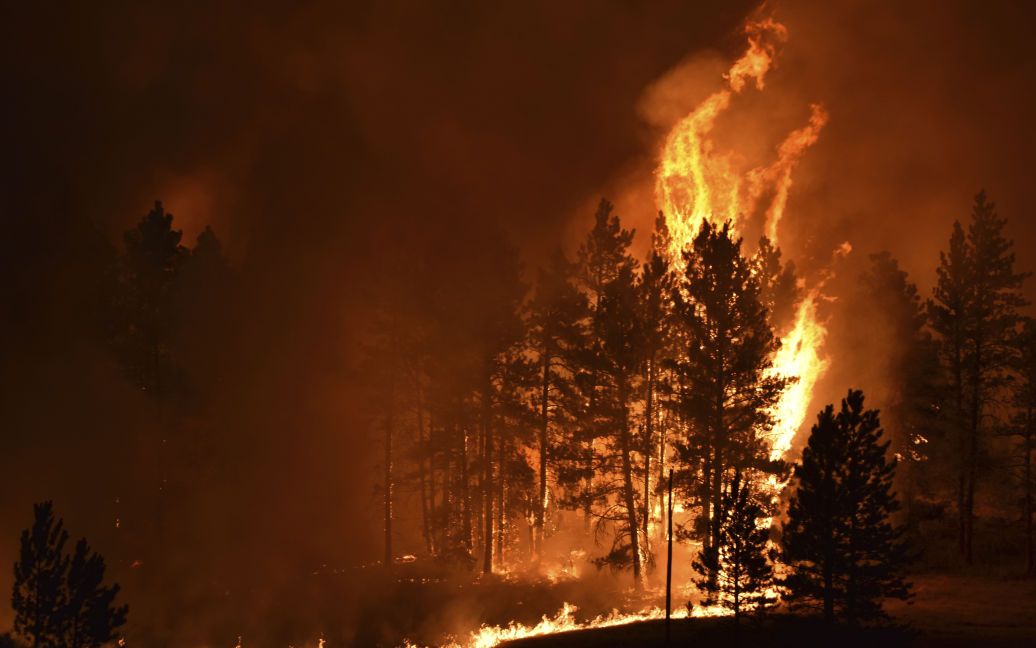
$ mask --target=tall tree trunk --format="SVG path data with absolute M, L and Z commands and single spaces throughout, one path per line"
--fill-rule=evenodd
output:
M 641 559 L 639 541 L 639 527 L 635 502 L 635 492 L 631 452 L 631 436 L 629 428 L 626 379 L 620 379 L 619 392 L 621 416 L 620 425 L 620 437 L 624 486 L 623 490 L 626 512 L 628 531 L 630 538 L 633 569 L 634 587 L 639 592 L 643 586 L 641 575 Z
M 496 491 L 497 502 L 496 509 L 497 522 L 496 545 L 496 559 L 498 564 L 503 566 L 505 557 L 504 551 L 505 547 L 505 539 L 507 531 L 507 519 L 504 505 L 505 497 L 506 470 L 505 463 L 505 449 L 507 445 L 505 439 L 501 436 L 496 444 L 497 454 L 497 464 L 499 472 Z
M 472 550 L 472 517 L 468 462 L 468 431 L 466 426 L 461 426 L 460 431 L 460 463 L 461 513 L 462 517 L 461 521 L 463 538 L 462 542 L 467 550 Z
M 539 487 L 536 505 L 534 527 L 531 547 L 535 562 L 541 560 L 547 501 L 547 474 L 549 443 L 549 401 L 551 357 L 545 343 L 543 354 L 540 402 L 539 457 Z
M 493 439 L 490 402 L 489 395 L 491 387 L 488 380 L 483 388 L 482 401 L 482 424 L 484 444 L 483 459 L 482 497 L 484 506 L 483 520 L 484 524 L 483 543 L 484 552 L 483 573 L 490 574 L 493 570 L 493 551 L 494 547 L 493 518 L 493 501 L 495 493 L 493 489 Z
M 434 475 L 432 479 L 431 492 L 429 492 L 428 476 L 426 472 L 426 462 L 430 463 L 428 455 L 430 451 L 430 446 L 425 438 L 424 414 L 422 392 L 419 375 L 416 381 L 415 395 L 416 407 L 418 454 L 418 467 L 422 522 L 422 530 L 426 551 L 430 555 L 434 554 L 434 547 L 430 520 L 431 510 L 434 505 Z
M 970 427 L 968 440 L 967 485 L 967 491 L 965 497 L 965 560 L 968 565 L 973 564 L 974 509 L 975 483 L 977 472 L 978 441 L 981 419 L 982 404 L 981 400 L 982 392 L 981 386 L 983 362 L 981 341 L 976 341 L 975 356 L 973 361 L 971 390 L 972 394 Z M 981 331 L 977 331 L 975 337 L 981 336 Z
M 956 413 L 954 424 L 954 430 L 957 436 L 958 452 L 958 473 L 957 496 L 958 518 L 958 537 L 959 551 L 962 557 L 966 555 L 966 537 L 967 533 L 965 500 L 967 467 L 967 435 L 965 425 L 963 371 L 963 361 L 962 350 L 959 344 L 954 350 L 953 370 Z
M 645 411 L 645 421 L 643 445 L 644 467 L 642 522 L 643 532 L 642 536 L 646 550 L 650 535 L 651 505 L 651 462 L 654 421 L 654 352 L 648 360 Z
M 591 380 L 591 390 L 589 402 L 588 440 L 587 444 L 584 469 L 586 473 L 585 481 L 584 513 L 584 531 L 589 533 L 592 515 L 593 495 L 594 447 L 594 440 L 596 436 L 596 401 L 597 379 L 596 371 L 594 371 Z

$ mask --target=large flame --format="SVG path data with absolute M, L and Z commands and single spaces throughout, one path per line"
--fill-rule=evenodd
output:
M 778 226 L 783 216 L 792 182 L 792 173 L 803 153 L 816 142 L 829 116 L 821 105 L 813 103 L 808 124 L 788 134 L 778 148 L 776 159 L 770 164 L 741 173 L 734 168 L 733 151 L 720 151 L 710 135 L 716 121 L 751 80 L 759 91 L 764 89 L 765 76 L 774 64 L 777 46 L 788 38 L 786 28 L 771 18 L 746 25 L 748 44 L 746 52 L 735 62 L 725 76 L 726 86 L 710 95 L 674 126 L 666 137 L 656 175 L 656 204 L 665 215 L 671 236 L 670 257 L 675 264 L 705 222 L 730 221 L 735 234 L 739 231 L 742 219 L 756 212 L 762 199 L 770 199 L 765 211 L 765 232 L 775 245 L 778 240 Z M 771 438 L 771 457 L 777 460 L 785 455 L 806 416 L 815 383 L 828 364 L 819 354 L 827 331 L 815 313 L 819 291 L 815 289 L 800 303 L 792 329 L 783 334 L 781 348 L 773 359 L 775 375 L 798 378 L 784 393 L 774 412 L 777 423 Z

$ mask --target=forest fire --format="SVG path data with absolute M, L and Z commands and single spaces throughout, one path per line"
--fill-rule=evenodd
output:
M 1 563 L 0 647 L 311 648 L 812 645 L 1034 645 L 1036 631 L 1036 333 L 1031 176 L 1036 164 L 1036 50 L 1031 45 L 1036 3 L 808 3 L 779 0 L 465 2 L 258 2 L 243 10 L 204 3 L 8 4 L 3 22 L 6 147 L 14 158 L 0 194 L 6 245 L 0 259 Z
M 682 264 L 682 255 L 705 222 L 721 223 L 730 220 L 735 236 L 739 231 L 739 222 L 760 210 L 759 202 L 764 196 L 771 199 L 763 211 L 766 235 L 772 244 L 778 245 L 778 225 L 784 213 L 796 163 L 803 153 L 815 143 L 828 118 L 823 106 L 813 103 L 808 124 L 790 133 L 779 146 L 776 161 L 741 173 L 735 167 L 733 151 L 720 151 L 710 135 L 716 120 L 751 80 L 759 91 L 765 89 L 765 76 L 775 63 L 779 44 L 788 39 L 788 30 L 781 24 L 769 18 L 747 23 L 748 48 L 725 75 L 727 87 L 712 94 L 673 127 L 666 138 L 656 176 L 656 200 L 658 208 L 666 217 L 670 235 L 670 258 L 673 265 Z M 770 438 L 772 459 L 783 459 L 806 417 L 814 386 L 827 366 L 821 352 L 826 330 L 817 317 L 818 288 L 814 288 L 801 300 L 789 331 L 782 331 L 782 345 L 773 359 L 773 375 L 792 377 L 796 381 L 786 389 L 774 411 L 776 426 Z

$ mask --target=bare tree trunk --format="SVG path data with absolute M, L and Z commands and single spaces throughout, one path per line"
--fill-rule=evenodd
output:
M 472 522 L 471 499 L 468 464 L 468 431 L 465 425 L 459 428 L 460 436 L 460 470 L 461 506 L 463 543 L 468 550 L 472 550 Z
M 418 375 L 415 389 L 418 451 L 418 466 L 422 521 L 422 530 L 428 555 L 434 554 L 434 546 L 430 521 L 431 510 L 434 505 L 434 477 L 433 475 L 430 494 L 426 467 L 427 455 L 430 451 L 430 447 L 425 438 L 424 413 L 420 378 Z
M 673 473 L 671 468 L 669 472 L 668 489 L 667 518 L 668 523 L 667 544 L 666 587 L 666 643 L 669 643 L 671 634 L 670 627 L 671 603 L 672 577 L 673 539 L 673 505 L 672 501 L 673 485 Z
M 531 550 L 535 561 L 541 560 L 542 544 L 544 532 L 547 501 L 547 474 L 549 443 L 549 398 L 551 359 L 549 352 L 544 347 L 540 401 L 539 458 L 539 490 L 537 500 Z
M 642 536 L 646 550 L 650 535 L 651 503 L 651 465 L 652 445 L 654 428 L 653 424 L 654 410 L 654 354 L 648 361 L 646 400 L 645 407 L 645 423 L 643 445 L 644 467 L 642 525 L 643 532 Z
M 497 500 L 496 513 L 497 518 L 496 549 L 496 559 L 498 564 L 503 566 L 505 557 L 504 553 L 507 528 L 507 519 L 504 505 L 505 497 L 505 450 L 506 442 L 502 436 L 496 445 L 497 453 L 497 464 L 499 472 L 496 493 Z
M 585 479 L 584 516 L 584 531 L 589 533 L 592 515 L 593 493 L 594 449 L 594 440 L 596 432 L 596 421 L 595 423 L 597 377 L 595 372 L 591 380 L 591 391 L 589 401 L 588 437 L 585 461 L 585 469 L 586 475 Z
M 973 561 L 974 500 L 977 469 L 978 442 L 982 408 L 981 397 L 982 359 L 982 347 L 980 343 L 976 343 L 974 363 L 972 371 L 972 402 L 970 403 L 971 415 L 968 443 L 967 464 L 967 490 L 965 496 L 965 562 L 970 565 Z M 976 336 L 980 335 L 979 331 Z
M 623 495 L 625 502 L 627 524 L 631 546 L 634 586 L 637 591 L 641 590 L 643 586 L 641 575 L 641 559 L 639 541 L 639 527 L 635 502 L 635 492 L 631 454 L 631 435 L 629 429 L 626 380 L 624 378 L 620 380 L 619 392 L 621 415 L 620 441 L 621 445 L 623 477 L 624 482 Z
M 493 523 L 493 500 L 495 494 L 493 488 L 493 442 L 491 413 L 489 395 L 491 387 L 488 380 L 483 389 L 482 400 L 483 460 L 482 496 L 484 507 L 484 522 L 483 545 L 484 551 L 483 574 L 490 574 L 493 570 L 493 546 L 494 542 Z

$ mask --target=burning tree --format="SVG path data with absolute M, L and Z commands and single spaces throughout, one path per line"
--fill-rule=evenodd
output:
M 881 602 L 884 598 L 908 599 L 910 586 L 903 578 L 908 556 L 901 538 L 904 529 L 891 524 L 890 515 L 900 508 L 892 489 L 896 462 L 885 459 L 890 442 L 883 442 L 878 410 L 864 410 L 863 392 L 850 389 L 837 416 L 830 404 L 820 414 L 794 473 L 795 490 L 790 501 L 787 523 L 783 527 L 783 560 L 791 570 L 784 583 L 787 599 L 795 606 L 820 604 L 828 623 L 841 615 L 851 624 L 882 615 Z

